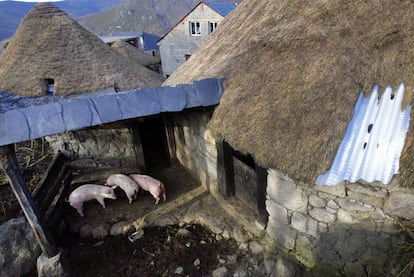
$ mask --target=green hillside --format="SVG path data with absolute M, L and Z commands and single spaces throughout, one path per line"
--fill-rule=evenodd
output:
M 86 16 L 77 19 L 81 24 L 97 35 L 110 35 L 117 32 L 134 31 L 143 31 L 162 36 L 196 5 L 201 1 L 199 0 L 125 0 L 123 3 L 113 8 L 98 14 Z M 219 2 L 235 2 L 222 0 Z

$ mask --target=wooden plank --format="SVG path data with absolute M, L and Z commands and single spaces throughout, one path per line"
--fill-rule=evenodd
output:
M 54 257 L 58 252 L 56 248 L 52 237 L 45 226 L 45 225 L 33 200 L 22 175 L 19 169 L 17 159 L 12 145 L 7 145 L 5 146 L 0 146 L 0 166 L 9 180 L 9 183 L 19 203 L 38 242 L 43 252 L 48 257 Z

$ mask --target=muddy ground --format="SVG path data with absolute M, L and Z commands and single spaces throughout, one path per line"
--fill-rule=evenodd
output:
M 243 247 L 231 237 L 225 237 L 212 232 L 210 228 L 200 222 L 211 222 L 220 225 L 219 221 L 224 215 L 214 207 L 206 211 L 208 218 L 200 219 L 197 211 L 205 208 L 198 201 L 205 198 L 211 200 L 204 200 L 208 207 L 215 203 L 194 177 L 182 167 L 178 165 L 170 165 L 148 173 L 164 182 L 167 189 L 167 201 L 156 206 L 151 195 L 146 192 L 140 194 L 137 200 L 130 204 L 122 190 L 116 190 L 117 200 L 106 199 L 107 208 L 103 209 L 96 201 L 87 202 L 84 207 L 85 217 L 80 217 L 73 208 L 67 205 L 64 212 L 65 216 L 62 232 L 55 236 L 56 243 L 62 250 L 64 260 L 74 276 L 212 276 L 214 271 L 225 270 L 232 276 L 266 276 L 262 254 L 252 254 L 246 242 Z M 42 147 L 26 145 L 16 151 L 22 171 L 31 191 L 45 172 L 52 157 L 40 152 Z M 125 235 L 97 237 L 80 237 L 79 228 L 86 224 L 95 227 L 101 225 L 111 225 L 120 221 L 132 222 L 146 217 L 146 226 L 139 230 L 140 236 L 134 241 L 131 236 L 132 230 Z M 2 185 L 0 189 L 3 220 L 22 214 L 10 189 Z M 36 268 L 25 276 L 37 276 Z M 228 221 L 226 226 L 234 226 L 233 222 Z

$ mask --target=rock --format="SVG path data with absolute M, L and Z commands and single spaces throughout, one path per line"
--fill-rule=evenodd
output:
M 366 276 L 365 270 L 364 269 L 362 265 L 358 263 L 347 263 L 344 268 L 345 276 L 353 277 L 354 276 Z
M 308 237 L 304 236 L 298 236 L 296 243 L 296 258 L 303 264 L 310 268 L 314 267 L 316 263 L 315 253 L 313 253 L 313 250 L 314 246 L 312 242 Z
M 232 265 L 236 264 L 237 262 L 237 254 L 232 254 L 234 255 L 228 255 L 227 258 L 227 264 Z
M 327 223 L 331 223 L 335 221 L 336 219 L 336 215 L 329 212 L 322 208 L 315 208 L 308 212 L 314 219 Z
M 264 249 L 262 245 L 261 245 L 256 241 L 251 241 L 249 244 L 249 248 L 251 252 L 255 255 L 257 255 L 263 253 Z
M 269 219 L 268 226 L 266 230 L 269 236 L 270 237 L 278 243 L 290 250 L 294 249 L 295 245 L 295 243 L 298 231 L 288 226 L 289 225 L 280 224 L 272 219 L 270 216 Z
M 338 199 L 338 203 L 342 209 L 349 211 L 357 211 L 364 212 L 373 211 L 374 209 L 374 207 L 370 205 L 366 204 L 364 206 L 364 203 L 357 201 L 356 200 L 347 198 L 348 199 Z
M 269 214 L 274 220 L 279 222 L 282 224 L 287 224 L 289 223 L 287 209 L 281 205 L 272 200 L 266 200 L 266 209 Z
M 110 229 L 110 232 L 109 232 L 111 236 L 125 235 L 133 232 L 135 228 L 134 227 L 129 221 L 121 221 L 121 222 L 114 223 Z
M 311 194 L 309 197 L 309 203 L 314 207 L 316 207 L 321 208 L 326 206 L 326 200 L 323 199 L 317 196 L 318 195 Z
M 302 213 L 294 212 L 291 219 L 291 223 L 292 227 L 299 231 L 314 236 L 312 237 L 317 237 L 318 235 L 318 221 L 308 216 L 303 215 Z
M 351 214 L 350 214 L 346 211 L 342 209 L 339 209 L 337 213 L 338 221 L 341 223 L 350 224 L 354 224 L 358 222 L 357 220 L 353 218 Z
M 184 270 L 185 269 L 181 266 L 180 266 L 176 268 L 174 272 L 175 274 L 179 274 L 179 275 L 183 274 Z
M 80 238 L 90 238 L 92 237 L 92 233 L 93 227 L 89 224 L 85 224 L 81 226 L 79 230 L 79 234 Z
M 193 265 L 197 267 L 200 266 L 201 262 L 199 258 L 197 258 L 193 263 Z
M 249 237 L 245 230 L 244 230 L 240 228 L 234 228 L 233 231 L 233 238 L 239 243 L 247 242 L 249 239 Z
M 62 277 L 69 276 L 69 272 L 67 272 L 64 268 L 62 264 L 61 257 L 61 253 L 59 252 L 58 254 L 54 256 L 49 258 L 44 254 L 42 253 L 37 260 L 37 265 L 38 277 L 49 277 L 56 276 Z
M 384 206 L 384 211 L 389 214 L 403 218 L 409 220 L 413 220 L 414 218 L 414 194 L 405 193 L 401 192 L 395 192 L 390 194 L 390 196 L 386 200 Z
M 269 170 L 267 190 L 267 193 L 269 197 L 279 204 L 290 210 L 297 211 L 305 211 L 308 203 L 308 198 L 306 193 L 290 179 L 286 176 L 282 176 L 281 174 L 274 170 Z
M 228 270 L 225 266 L 221 266 L 223 267 L 220 267 L 216 269 L 212 272 L 212 277 L 225 277 L 229 276 L 229 274 Z
M 339 205 L 335 201 L 331 199 L 331 201 L 330 199 L 327 203 L 327 207 L 332 208 L 330 209 L 335 209 L 335 210 L 339 209 Z
M 278 256 L 275 269 L 271 275 L 271 277 L 294 277 L 296 272 L 295 268 L 291 262 L 281 256 Z
M 29 225 L 24 217 L 12 219 L 0 225 L 0 276 L 20 276 L 25 274 L 36 267 L 36 259 L 41 253 L 40 247 Z
M 272 274 L 275 268 L 276 262 L 272 259 L 268 257 L 264 259 L 264 265 L 266 272 L 267 277 L 268 275 Z
M 248 272 L 247 274 L 246 270 L 242 269 L 238 269 L 234 272 L 233 277 L 244 277 L 248 276 Z
M 92 229 L 92 237 L 95 239 L 100 239 L 104 238 L 109 235 L 110 226 L 108 224 L 104 223 L 100 225 L 99 225 Z
M 192 232 L 185 228 L 181 228 L 177 231 L 176 236 L 179 237 L 187 237 L 185 238 L 191 237 L 193 236 Z

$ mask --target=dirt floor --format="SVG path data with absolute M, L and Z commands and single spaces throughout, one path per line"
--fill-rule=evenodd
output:
M 155 227 L 144 228 L 143 237 L 131 243 L 125 236 L 109 237 L 101 241 L 91 240 L 82 241 L 75 237 L 70 237 L 65 240 L 63 246 L 67 251 L 67 261 L 73 271 L 74 276 L 172 276 L 176 275 L 191 276 L 209 276 L 214 270 L 220 266 L 220 261 L 223 263 L 230 259 L 237 259 L 238 256 L 233 256 L 237 249 L 237 244 L 232 240 L 216 240 L 215 235 L 199 225 L 192 225 Z
M 56 244 L 62 249 L 64 259 L 74 276 L 212 276 L 214 271 L 226 270 L 230 276 L 267 276 L 261 248 L 253 253 L 249 237 L 238 228 L 239 223 L 237 218 L 230 219 L 213 198 L 188 171 L 179 165 L 169 165 L 147 173 L 163 181 L 167 189 L 167 201 L 155 206 L 155 201 L 148 192 L 141 193 L 137 200 L 130 204 L 122 190 L 116 189 L 117 200 L 105 199 L 107 208 L 103 209 L 95 200 L 84 204 L 85 217 L 80 217 L 74 209 L 67 204 L 64 212 L 65 216 L 62 232 L 55 235 Z M 29 189 L 33 189 L 46 170 L 51 157 L 39 154 L 41 149 L 28 150 L 31 146 L 18 150 L 18 155 L 25 178 L 29 185 Z M 103 227 L 107 228 L 119 222 L 126 222 L 134 227 L 124 234 L 115 236 L 109 234 L 87 235 L 79 230 L 86 226 L 92 230 Z M 0 192 L 4 220 L 19 214 L 19 205 L 13 212 L 14 195 L 2 185 Z M 37 276 L 36 268 L 25 276 Z M 248 216 L 246 209 L 240 208 L 241 212 Z M 241 239 L 244 243 L 234 240 L 236 235 Z M 29 167 L 31 161 L 36 164 Z M 136 230 L 135 237 L 131 236 Z M 28 158 L 28 153 L 33 156 Z M 101 183 L 102 179 L 95 182 Z

